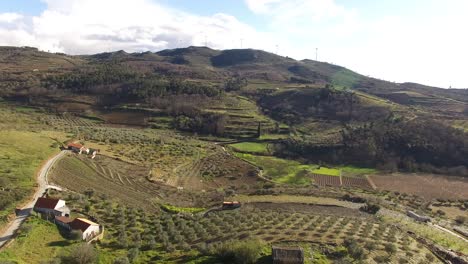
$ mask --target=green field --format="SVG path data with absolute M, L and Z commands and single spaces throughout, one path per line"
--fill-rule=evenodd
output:
M 240 142 L 242 143 L 237 143 L 229 145 L 230 146 L 235 150 L 241 152 L 258 153 L 262 154 L 264 153 L 268 153 L 268 145 L 267 143 L 247 142 Z
M 59 151 L 58 146 L 52 146 L 55 141 L 48 137 L 46 131 L 41 133 L 11 130 L 2 131 L 0 139 L 0 186 L 3 188 L 8 188 L 13 191 L 0 191 L 1 203 L 0 207 L 1 209 L 0 213 L 1 221 L 5 221 L 7 215 L 12 213 L 15 206 L 23 199 L 30 195 L 34 186 L 36 183 L 35 174 L 41 163 L 54 153 Z
M 165 204 L 160 206 L 165 210 L 169 212 L 176 213 L 197 213 L 201 212 L 205 210 L 205 208 L 187 207 L 179 207 L 171 205 Z
M 15 263 L 23 264 L 37 263 L 43 260 L 49 260 L 60 253 L 65 251 L 73 242 L 69 241 L 62 237 L 56 226 L 53 223 L 42 220 L 36 217 L 30 217 L 24 225 L 31 229 L 18 236 L 16 240 L 7 249 L 0 253 L 0 261 L 5 260 L 15 261 Z
M 264 172 L 264 176 L 278 183 L 299 184 L 310 184 L 311 180 L 307 173 L 318 173 L 322 174 L 339 176 L 339 170 L 337 169 L 327 168 L 312 164 L 303 164 L 297 161 L 278 158 L 270 156 L 258 156 L 250 154 L 240 153 L 235 153 L 236 156 L 253 163 L 262 168 Z

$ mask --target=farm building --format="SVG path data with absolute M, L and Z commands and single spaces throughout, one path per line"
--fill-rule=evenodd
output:
M 241 203 L 237 201 L 234 201 L 230 202 L 223 202 L 222 207 L 222 209 L 228 210 L 226 209 L 232 209 L 239 208 L 241 205 Z
M 80 144 L 76 143 L 69 143 L 68 145 L 68 149 L 72 151 L 80 154 L 84 152 L 84 153 L 89 154 L 89 149 Z
M 408 216 L 418 221 L 423 222 L 429 222 L 431 221 L 430 217 L 421 215 L 419 215 L 416 213 L 412 211 L 407 211 L 407 216 Z
M 87 219 L 83 218 L 75 218 L 69 225 L 72 230 L 81 230 L 83 234 L 83 240 L 89 240 L 100 234 L 100 228 L 99 224 L 93 222 Z
M 272 255 L 273 263 L 276 264 L 303 264 L 304 262 L 304 253 L 302 248 L 300 247 L 287 247 L 273 246 L 272 249 Z
M 37 212 L 49 215 L 60 216 L 67 216 L 70 214 L 70 210 L 66 205 L 65 201 L 60 199 L 56 199 L 43 197 L 40 197 L 36 202 L 33 208 L 34 211 Z
M 83 218 L 76 218 L 72 220 L 72 219 L 68 217 L 59 216 L 55 218 L 54 222 L 58 225 L 70 231 L 75 230 L 81 230 L 83 235 L 82 239 L 87 241 L 90 240 L 100 234 L 100 228 L 99 224 L 93 222 L 87 219 Z

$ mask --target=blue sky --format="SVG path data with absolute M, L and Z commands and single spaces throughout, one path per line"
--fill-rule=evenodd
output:
M 30 15 L 39 15 L 42 11 L 46 9 L 46 4 L 38 0 L 1 0 L 0 3 L 0 13 L 13 12 L 17 12 Z
M 315 58 L 315 48 L 319 48 L 319 60 L 342 65 L 363 74 L 391 81 L 401 82 L 410 81 L 442 87 L 468 87 L 468 76 L 464 70 L 468 55 L 465 50 L 468 45 L 468 36 L 463 33 L 468 22 L 468 0 L 415 0 L 411 1 L 397 0 L 376 1 L 366 0 L 150 0 L 0 0 L 0 45 L 35 46 L 43 50 L 80 54 L 87 54 L 122 49 L 130 52 L 151 51 L 193 45 L 205 45 L 205 38 L 209 47 L 217 49 L 240 48 L 240 38 L 244 48 L 262 49 L 298 59 Z

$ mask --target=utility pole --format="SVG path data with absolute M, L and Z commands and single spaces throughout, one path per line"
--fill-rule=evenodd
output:
M 242 50 L 243 46 L 243 40 L 241 37 L 240 42 L 240 47 Z
M 205 34 L 205 47 L 208 47 L 207 42 L 207 36 Z
M 316 48 L 316 61 L 318 61 L 318 48 Z
M 276 46 L 276 55 L 278 55 L 279 47 L 277 43 Z

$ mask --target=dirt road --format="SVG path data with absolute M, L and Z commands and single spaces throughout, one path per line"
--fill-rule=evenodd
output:
M 57 189 L 57 187 L 48 184 L 47 176 L 49 171 L 53 165 L 56 161 L 64 156 L 67 151 L 62 151 L 47 161 L 45 165 L 41 169 L 38 175 L 37 181 L 38 185 L 37 189 L 33 196 L 30 200 L 21 210 L 14 219 L 7 224 L 8 226 L 0 236 L 0 248 L 2 248 L 14 235 L 21 225 L 31 213 L 33 207 L 37 199 L 42 196 L 46 189 L 51 188 Z

